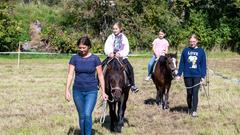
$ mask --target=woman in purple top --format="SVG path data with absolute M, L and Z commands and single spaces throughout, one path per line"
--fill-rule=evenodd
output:
M 73 98 L 78 112 L 79 118 L 79 123 L 81 130 L 81 134 L 84 135 L 91 135 L 92 123 L 92 112 L 95 106 L 98 92 L 98 80 L 99 79 L 102 92 L 103 101 L 108 99 L 108 97 L 105 92 L 104 79 L 102 71 L 101 61 L 100 61 L 99 57 L 91 53 L 90 53 L 89 49 L 91 48 L 91 43 L 89 38 L 87 37 L 82 37 L 78 40 L 77 44 L 79 48 L 79 52 L 77 55 L 73 55 L 69 62 L 68 70 L 67 83 L 65 91 L 65 97 L 67 101 L 70 101 L 71 99 L 70 85 L 71 85 L 74 74 L 75 74 L 75 77 L 73 87 Z M 99 78 L 97 79 L 95 75 L 96 71 Z

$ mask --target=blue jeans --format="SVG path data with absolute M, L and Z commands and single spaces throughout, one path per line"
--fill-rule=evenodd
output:
M 152 74 L 153 66 L 155 62 L 156 57 L 157 56 L 153 55 L 148 64 L 148 76 L 150 76 Z
M 94 108 L 96 104 L 98 92 L 97 90 L 91 91 L 86 91 L 88 92 L 77 90 L 79 89 L 74 89 L 73 92 L 73 96 L 74 102 L 76 106 L 78 112 L 79 118 L 79 123 L 81 130 L 81 135 L 91 135 L 92 123 L 92 113 Z

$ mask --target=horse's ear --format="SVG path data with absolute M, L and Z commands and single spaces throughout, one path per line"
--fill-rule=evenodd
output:
M 166 56 L 164 57 L 168 57 L 167 58 L 171 55 L 168 53 L 164 55 Z
M 177 50 L 174 55 L 176 56 L 177 59 Z
M 126 67 L 126 65 L 122 65 L 121 67 L 121 71 L 124 71 Z
M 109 64 L 107 67 L 108 70 L 111 70 L 112 68 L 111 64 L 110 66 Z

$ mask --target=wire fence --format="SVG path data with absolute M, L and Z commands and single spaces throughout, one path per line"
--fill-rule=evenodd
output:
M 41 52 L 23 52 L 19 51 L 17 52 L 0 52 L 0 55 L 15 54 L 17 54 L 17 66 L 19 69 L 20 65 L 21 56 L 22 54 L 31 55 L 56 55 L 54 56 L 63 55 L 73 55 L 77 53 L 68 54 L 58 53 Z M 129 54 L 130 57 L 145 57 L 150 56 L 150 54 Z M 105 56 L 105 54 L 98 53 L 94 53 L 95 55 L 100 56 Z
M 40 54 L 46 55 L 57 54 L 61 54 L 59 53 L 55 53 L 41 52 L 0 52 L 0 54 L 20 54 L 18 53 L 23 54 L 39 54 L 42 55 Z
M 73 55 L 77 53 L 69 53 L 71 54 L 63 53 L 55 53 L 41 52 L 0 52 L 0 56 L 2 54 L 31 54 L 35 55 L 33 54 L 40 55 L 65 55 L 63 54 L 69 55 Z M 131 53 L 127 56 L 133 57 L 144 56 L 149 56 L 152 54 L 144 54 Z M 95 55 L 100 56 L 105 56 L 105 54 L 99 53 L 94 53 Z

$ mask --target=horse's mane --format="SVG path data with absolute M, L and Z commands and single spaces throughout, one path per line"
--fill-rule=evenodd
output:
M 176 54 L 170 53 L 168 54 L 164 55 L 166 56 L 161 56 L 158 61 L 158 64 L 160 64 L 160 69 L 164 69 L 166 66 L 168 70 L 169 69 L 169 65 L 167 63 L 169 56 L 171 58 L 175 58 L 178 56 Z M 162 57 L 162 58 L 161 59 L 161 57 Z
M 121 67 L 121 65 L 118 59 L 117 58 L 113 58 L 108 64 L 109 65 L 113 68 L 111 69 L 115 71 L 120 71 Z
M 157 63 L 158 62 L 159 65 L 160 63 L 160 67 L 161 69 L 167 66 L 167 57 L 166 56 L 162 56 L 158 59 Z
M 166 54 L 166 57 L 177 58 L 177 53 L 168 53 L 170 54 Z

